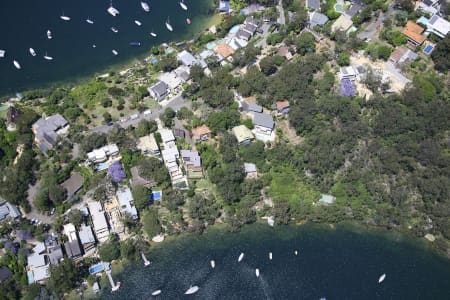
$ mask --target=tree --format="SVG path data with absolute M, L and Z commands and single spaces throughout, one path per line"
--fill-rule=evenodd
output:
M 105 134 L 99 133 L 93 133 L 83 138 L 81 142 L 81 147 L 83 151 L 88 152 L 92 151 L 92 150 L 103 146 L 107 143 L 107 139 Z
M 140 185 L 138 185 L 133 188 L 132 192 L 134 201 L 136 208 L 140 211 L 144 210 L 149 204 L 150 203 L 150 199 L 149 194 L 150 196 L 150 190 L 144 186 Z
M 151 209 L 147 211 L 143 214 L 142 221 L 144 227 L 144 231 L 145 231 L 149 238 L 151 238 L 161 233 L 162 229 L 159 223 L 157 210 L 155 209 Z
M 130 260 L 135 260 L 139 258 L 140 256 L 139 252 L 135 245 L 134 239 L 128 239 L 120 243 L 120 255 L 122 259 L 124 258 Z
M 81 279 L 82 273 L 75 264 L 74 260 L 66 259 L 58 265 L 50 267 L 50 278 L 47 279 L 46 284 L 47 289 L 57 295 L 58 298 L 62 296 L 63 294 L 72 290 Z
M 139 174 L 142 177 L 147 180 L 153 180 L 159 185 L 165 183 L 165 186 L 169 185 L 170 179 L 167 169 L 164 165 L 162 161 L 154 157 L 146 158 L 139 162 L 138 166 Z
M 259 63 L 259 65 L 262 73 L 263 73 L 267 76 L 269 76 L 273 74 L 277 71 L 277 66 L 275 62 L 274 57 L 270 56 L 265 56 Z
M 309 32 L 302 32 L 295 41 L 295 44 L 297 49 L 297 53 L 304 55 L 307 53 L 311 53 L 315 52 L 315 39 L 313 35 Z
M 340 53 L 339 54 L 337 60 L 338 65 L 341 66 L 349 66 L 350 64 L 350 53 L 346 52 L 342 52 Z
M 112 121 L 112 117 L 110 113 L 109 112 L 105 112 L 103 115 L 103 116 L 105 123 L 108 123 Z
M 272 34 L 271 34 L 268 36 L 266 41 L 268 45 L 275 45 L 283 41 L 283 35 L 281 33 L 277 32 Z
M 190 77 L 194 82 L 198 83 L 202 82 L 201 81 L 205 76 L 203 69 L 200 65 L 196 64 L 194 64 L 190 69 Z
M 188 120 L 192 119 L 193 115 L 193 112 L 187 108 L 186 107 L 182 107 L 177 111 L 176 116 L 179 120 Z
M 150 134 L 156 132 L 158 128 L 157 124 L 155 120 L 148 120 L 142 119 L 139 123 L 135 130 L 135 132 L 138 137 L 142 137 Z
M 77 227 L 80 227 L 84 220 L 83 216 L 80 210 L 76 209 L 72 209 L 74 210 L 71 210 L 68 216 L 69 218 L 69 222 L 73 224 Z
M 164 72 L 169 72 L 173 70 L 178 67 L 178 62 L 175 57 L 171 56 L 167 56 L 160 60 L 158 64 L 160 69 Z
M 235 126 L 239 123 L 240 116 L 238 111 L 233 108 L 227 107 L 220 111 L 216 111 L 210 114 L 207 118 L 206 123 L 211 130 L 215 132 L 223 132 Z
M 104 243 L 98 247 L 98 253 L 102 261 L 109 262 L 110 262 L 119 258 L 120 256 L 120 245 L 116 238 L 114 238 L 105 243 Z
M 176 115 L 175 111 L 170 107 L 167 107 L 164 111 L 160 118 L 163 123 L 165 127 L 172 128 L 174 123 L 174 119 Z
M 438 42 L 435 48 L 431 54 L 431 57 L 434 63 L 434 65 L 435 69 L 441 72 L 447 73 L 450 68 L 450 35 L 447 35 L 445 38 Z

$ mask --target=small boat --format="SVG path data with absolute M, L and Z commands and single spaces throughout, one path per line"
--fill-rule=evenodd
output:
M 142 24 L 140 21 L 136 20 L 134 20 L 134 22 L 137 26 L 141 26 Z
M 191 24 L 191 20 L 188 18 L 186 18 L 186 22 L 189 26 Z
M 92 47 L 95 48 L 96 48 L 96 44 L 93 44 Z
M 157 34 L 152 31 L 150 34 L 152 37 L 157 37 Z
M 36 53 L 34 49 L 33 48 L 29 48 L 29 51 L 32 56 L 36 56 Z
M 144 262 L 144 266 L 146 267 L 150 265 L 151 263 L 146 257 L 143 252 L 141 252 L 141 256 Z
M 179 2 L 180 5 L 183 10 L 188 10 L 188 8 L 186 4 L 185 5 L 184 0 L 181 0 L 181 2 Z
M 241 262 L 244 257 L 244 253 L 241 253 L 238 259 L 238 262 Z
M 273 256 L 272 257 L 272 252 L 269 252 L 269 259 L 272 260 Z
M 52 39 L 52 34 L 50 30 L 47 30 L 47 37 L 48 39 Z
M 13 62 L 14 66 L 18 69 L 21 69 L 21 65 L 19 63 L 19 61 L 18 63 L 15 59 Z
M 115 286 L 111 288 L 113 289 L 111 289 L 113 293 L 115 291 L 116 291 L 120 288 L 121 282 L 117 282 Z
M 298 254 L 298 251 L 296 250 L 295 249 L 294 253 L 297 257 Z
M 199 287 L 197 286 L 192 286 L 184 293 L 187 295 L 193 294 L 197 292 L 199 289 Z
M 138 47 L 142 45 L 141 44 L 140 42 L 130 42 L 129 45 L 132 46 Z
M 215 262 L 216 261 L 212 260 L 210 262 L 212 268 L 214 269 L 215 267 Z
M 71 19 L 71 18 L 67 16 L 63 13 L 64 14 L 60 16 L 61 19 L 65 21 L 70 21 Z
M 142 9 L 146 12 L 149 12 L 150 11 L 150 7 L 149 7 L 148 3 L 147 3 L 143 1 L 141 1 L 141 5 Z
M 112 2 L 111 0 L 110 5 L 110 6 L 107 10 L 107 12 L 113 16 L 115 16 L 119 15 L 119 11 L 117 9 L 113 7 Z
M 379 278 L 378 283 L 382 283 L 385 279 L 386 278 L 386 274 L 382 274 Z
M 111 27 L 111 31 L 115 33 L 118 33 L 119 30 L 115 27 Z
M 53 60 L 53 57 L 47 55 L 47 52 L 44 56 L 44 59 L 49 60 Z
M 256 277 L 259 277 L 260 276 L 260 272 L 258 268 L 256 268 L 255 271 Z
M 90 24 L 94 24 L 94 21 L 92 19 L 88 18 L 87 17 L 86 22 Z
M 166 28 L 170 31 L 173 31 L 173 28 L 171 24 L 170 23 L 169 17 L 168 17 L 166 22 L 165 24 Z
M 160 295 L 162 291 L 160 290 L 156 290 L 152 292 L 151 295 L 155 296 Z
M 117 51 L 113 49 L 112 52 L 114 55 L 118 55 L 118 52 Z
M 1 50 L 0 48 L 0 58 L 3 58 L 5 55 L 6 51 L 5 50 Z

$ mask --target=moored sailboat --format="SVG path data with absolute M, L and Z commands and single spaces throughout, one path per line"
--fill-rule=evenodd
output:
M 168 30 L 172 32 L 173 30 L 173 28 L 171 24 L 170 25 L 170 20 L 168 16 L 166 23 L 165 24 L 165 25 Z

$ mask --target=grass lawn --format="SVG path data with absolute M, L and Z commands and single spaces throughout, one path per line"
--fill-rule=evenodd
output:
M 311 203 L 316 200 L 320 198 L 320 192 L 315 190 L 311 187 L 302 182 L 293 174 L 287 170 L 283 173 L 272 172 L 272 180 L 271 184 L 269 188 L 269 195 L 276 201 L 282 200 L 286 200 L 292 204 L 295 204 L 300 202 Z

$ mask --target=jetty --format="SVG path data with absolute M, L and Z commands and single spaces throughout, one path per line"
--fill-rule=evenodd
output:
M 141 252 L 141 256 L 144 262 L 144 266 L 147 266 L 151 264 L 150 260 L 149 262 L 148 260 L 144 254 L 145 253 Z
M 110 269 L 106 271 L 106 273 L 108 277 L 109 281 L 111 285 L 111 290 L 112 292 L 116 291 L 120 288 L 120 284 L 122 283 L 119 282 L 115 283 L 112 277 L 111 270 L 112 269 Z

